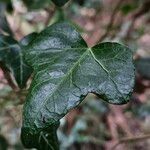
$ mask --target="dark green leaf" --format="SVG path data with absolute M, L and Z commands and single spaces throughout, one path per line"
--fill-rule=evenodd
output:
M 69 1 L 70 0 L 52 0 L 54 2 L 52 3 L 56 3 L 54 4 L 58 6 L 61 7 Z
M 150 68 L 149 70 L 150 66 L 150 58 L 141 58 L 135 61 L 135 63 L 136 69 L 139 74 L 143 77 L 149 79 L 150 79 Z
M 36 37 L 38 34 L 39 33 L 34 32 L 26 36 L 20 41 L 20 45 L 22 46 L 26 46 L 32 42 Z
M 52 0 L 23 0 L 23 1 L 28 8 L 31 9 L 40 9 L 45 7 L 49 5 L 51 1 Z
M 24 63 L 22 55 L 22 53 L 21 49 L 19 45 L 15 40 L 8 36 L 0 35 L 0 62 L 1 62 L 3 66 L 5 66 L 14 77 L 19 87 L 21 88 L 25 87 L 27 81 L 30 75 L 31 75 L 32 69 Z
M 0 150 L 8 150 L 8 147 L 9 145 L 6 139 L 1 135 L 0 136 Z
M 40 144 L 41 132 L 45 132 L 58 122 L 69 110 L 77 106 L 85 97 L 89 92 L 94 93 L 107 102 L 115 104 L 122 104 L 127 103 L 131 94 L 134 83 L 134 68 L 132 60 L 132 52 L 126 47 L 116 43 L 101 43 L 89 49 L 86 43 L 75 29 L 67 23 L 58 23 L 49 27 L 42 32 L 25 48 L 24 55 L 27 62 L 29 64 L 34 68 L 34 76 L 24 108 L 23 115 L 22 141 L 26 147 L 36 147 Z M 55 150 L 55 143 L 49 143 Z
M 59 122 L 55 122 L 41 130 L 41 129 L 35 127 L 32 131 L 33 132 L 29 132 L 31 131 L 31 129 L 27 128 L 22 129 L 22 131 L 21 138 L 23 143 L 26 148 L 33 148 L 33 147 L 38 149 L 39 150 L 57 150 L 59 149 L 58 138 L 57 139 L 56 131 L 59 125 Z M 43 117 L 42 123 L 44 124 L 46 118 Z
M 1 3 L 0 1 L 0 33 L 1 31 L 11 35 L 13 35 L 8 23 L 8 22 L 5 15 L 6 6 L 5 3 Z

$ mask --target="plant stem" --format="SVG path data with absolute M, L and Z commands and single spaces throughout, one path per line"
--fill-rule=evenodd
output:
M 110 18 L 110 20 L 106 29 L 106 32 L 100 37 L 99 42 L 103 41 L 107 36 L 109 33 L 113 25 L 115 19 L 116 13 L 117 15 L 118 10 L 124 1 L 125 0 L 119 0 L 114 9 Z
M 6 79 L 7 79 L 8 83 L 10 86 L 14 91 L 18 91 L 18 88 L 16 84 L 14 83 L 9 71 L 7 68 L 8 67 L 4 67 L 6 66 L 2 64 L 4 63 L 0 63 L 0 67 L 2 70 Z
M 150 138 L 150 134 L 146 134 L 148 135 L 143 135 L 135 137 L 128 137 L 120 139 L 113 147 L 112 150 L 116 149 L 117 146 L 124 143 L 137 142 L 142 140 L 149 139 Z

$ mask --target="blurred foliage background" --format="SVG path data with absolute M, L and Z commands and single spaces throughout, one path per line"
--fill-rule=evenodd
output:
M 21 0 L 0 0 L 0 33 L 6 34 L 10 34 L 18 40 L 22 39 L 26 35 L 33 32 L 39 32 L 47 26 L 59 21 L 66 20 L 75 25 L 81 33 L 83 37 L 91 47 L 97 43 L 104 41 L 116 41 L 128 45 L 134 53 L 134 60 L 136 72 L 136 81 L 133 94 L 129 103 L 122 106 L 109 105 L 102 101 L 98 101 L 96 97 L 91 94 L 89 94 L 85 101 L 77 109 L 73 110 L 61 120 L 61 125 L 58 131 L 58 135 L 60 142 L 61 150 L 113 150 L 150 150 L 150 0 L 73 0 L 69 2 L 61 9 L 56 8 L 53 3 L 48 0 L 23 0 L 24 4 Z M 2 70 L 0 70 L 0 150 L 24 150 L 20 140 L 20 132 L 22 112 L 22 107 L 27 91 L 14 92 L 7 82 Z

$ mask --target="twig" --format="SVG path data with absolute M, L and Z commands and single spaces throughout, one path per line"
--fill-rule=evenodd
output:
M 117 146 L 124 143 L 135 142 L 141 141 L 142 140 L 149 139 L 150 138 L 150 134 L 146 135 L 142 135 L 137 137 L 128 137 L 120 139 L 113 147 L 112 150 L 116 149 Z
M 109 33 L 114 23 L 115 17 L 118 11 L 118 10 L 124 1 L 125 0 L 119 0 L 114 9 L 110 18 L 110 20 L 107 27 L 106 32 L 100 37 L 99 42 L 103 41 L 107 36 Z
M 114 121 L 116 124 L 118 128 L 119 126 L 120 130 L 121 128 L 123 132 L 128 136 L 132 136 L 132 133 L 128 125 L 127 123 L 126 125 L 127 120 L 124 114 L 123 115 L 123 110 L 119 107 L 114 106 L 110 106 L 110 108 L 114 116 L 113 119 L 114 117 Z
M 150 4 L 150 1 L 148 0 L 144 2 L 142 6 L 135 11 L 129 16 L 128 16 L 127 20 L 126 20 L 121 24 L 123 24 L 121 28 L 121 31 L 117 34 L 116 39 L 120 40 L 124 39 L 126 40 L 130 37 L 130 33 L 131 34 L 134 27 L 134 25 L 137 19 L 145 14 L 150 11 L 150 6 L 149 8 Z
M 103 145 L 104 143 L 104 141 L 92 136 L 89 136 L 88 138 L 89 142 L 91 142 L 98 145 Z
M 126 39 L 131 36 L 130 35 L 130 34 L 132 30 L 137 19 L 143 15 L 150 11 L 150 6 L 149 8 L 150 4 L 150 1 L 148 0 L 146 1 L 145 1 L 141 7 L 136 11 L 135 11 L 131 17 L 132 21 L 126 34 L 127 35 L 125 39 Z
M 14 83 L 9 71 L 6 66 L 5 68 L 5 65 L 2 65 L 4 64 L 0 62 L 0 66 L 3 72 L 6 79 L 7 79 L 8 83 L 10 86 L 14 91 L 18 91 L 18 88 L 15 83 Z
M 116 123 L 115 124 L 114 119 L 112 115 L 112 114 L 109 113 L 107 116 L 107 121 L 108 127 L 110 131 L 111 137 L 113 140 L 117 139 L 119 135 L 118 135 Z
M 55 6 L 54 8 L 47 8 L 45 9 L 48 14 L 47 18 L 45 22 L 45 26 L 48 26 L 50 20 L 54 14 L 56 9 L 55 10 Z
M 145 0 L 145 1 L 141 7 L 139 7 L 141 8 L 137 10 L 137 11 L 131 16 L 135 19 L 150 11 L 150 6 L 149 8 L 150 4 L 150 1 L 149 0 Z

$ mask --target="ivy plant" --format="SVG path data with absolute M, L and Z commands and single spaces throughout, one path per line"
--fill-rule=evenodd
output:
M 41 32 L 28 35 L 18 42 L 14 40 L 12 36 L 0 35 L 0 61 L 16 80 L 17 85 L 21 88 L 25 88 L 28 78 L 33 74 L 32 82 L 28 91 L 23 110 L 23 123 L 21 133 L 21 138 L 23 143 L 26 148 L 36 148 L 40 150 L 59 150 L 59 144 L 57 136 L 57 129 L 59 126 L 59 120 L 65 116 L 69 111 L 79 105 L 89 93 L 93 93 L 100 99 L 112 104 L 124 104 L 128 102 L 132 93 L 135 77 L 132 52 L 129 48 L 121 44 L 112 42 L 106 42 L 98 44 L 92 47 L 88 47 L 87 43 L 83 39 L 80 34 L 72 24 L 65 21 L 61 22 L 58 22 L 46 28 Z M 62 6 L 69 0 L 51 0 L 58 6 Z
M 32 72 L 32 68 L 27 65 L 26 64 L 23 60 L 23 56 L 21 48 L 18 42 L 11 37 L 9 36 L 5 36 L 0 34 L 0 65 L 3 70 L 5 70 L 5 72 L 10 72 L 15 79 L 16 82 L 20 88 L 24 88 L 26 85 L 26 83 Z

